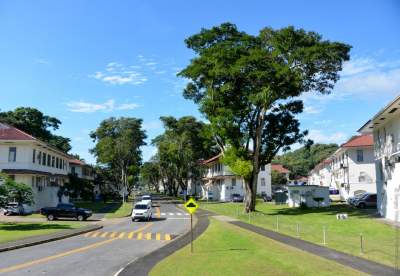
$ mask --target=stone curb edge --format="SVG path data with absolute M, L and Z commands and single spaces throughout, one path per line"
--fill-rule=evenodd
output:
M 92 226 L 87 226 L 80 228 L 71 230 L 63 231 L 63 233 L 57 233 L 46 235 L 29 238 L 25 240 L 16 241 L 12 242 L 8 242 L 0 246 L 0 252 L 10 251 L 18 249 L 37 245 L 46 243 L 63 239 L 83 234 L 89 232 L 101 229 L 104 227 L 101 225 L 90 225 Z

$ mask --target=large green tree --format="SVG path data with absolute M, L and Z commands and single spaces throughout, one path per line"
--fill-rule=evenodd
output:
M 186 116 L 178 119 L 171 117 L 162 117 L 159 119 L 163 122 L 165 130 L 164 133 L 156 137 L 152 142 L 157 148 L 157 154 L 154 159 L 158 163 L 161 179 L 165 181 L 164 185 L 167 189 L 169 194 L 177 195 L 179 187 L 183 190 L 187 190 L 189 181 L 196 181 L 201 175 L 202 168 L 199 160 L 204 159 L 215 153 L 215 144 L 209 132 L 209 126 L 202 122 L 191 116 Z
M 187 47 L 197 53 L 188 66 L 178 74 L 190 80 L 184 91 L 184 97 L 192 100 L 199 105 L 201 111 L 210 122 L 215 139 L 223 153 L 228 156 L 224 161 L 236 173 L 240 174 L 244 179 L 246 192 L 245 203 L 245 211 L 255 211 L 257 176 L 261 165 L 270 162 L 280 150 L 288 150 L 292 144 L 304 141 L 307 132 L 301 132 L 296 115 L 302 112 L 303 105 L 299 97 L 305 92 L 325 94 L 329 93 L 338 79 L 343 62 L 349 59 L 350 46 L 342 43 L 325 40 L 317 33 L 289 27 L 275 30 L 271 28 L 263 28 L 258 35 L 251 35 L 238 30 L 235 25 L 228 23 L 209 29 L 202 29 L 200 33 L 194 35 L 185 40 Z
M 133 187 L 133 182 L 129 181 L 130 177 L 129 176 L 137 177 L 142 160 L 142 155 L 141 146 L 145 145 L 146 134 L 142 127 L 142 120 L 135 118 L 127 118 L 125 117 L 117 118 L 112 117 L 101 122 L 99 127 L 89 135 L 97 145 L 90 151 L 96 156 L 98 162 L 108 168 L 119 182 L 123 191 L 127 190 L 129 194 Z
M 26 107 L 19 107 L 14 110 L 5 112 L 0 112 L 0 122 L 8 123 L 9 124 L 28 133 L 29 134 L 45 142 L 46 142 L 62 151 L 67 152 L 71 149 L 70 140 L 69 138 L 63 137 L 58 135 L 52 134 L 51 130 L 58 130 L 62 122 L 58 119 L 44 114 L 40 111 L 34 108 Z
M 290 170 L 293 176 L 307 176 L 310 171 L 319 163 L 328 157 L 338 149 L 338 144 L 314 144 L 308 147 L 302 147 L 293 151 L 291 151 L 275 157 L 274 161 L 283 165 Z
M 34 204 L 34 198 L 33 194 L 32 187 L 24 183 L 20 183 L 15 181 L 6 175 L 0 173 L 0 207 L 4 207 L 8 202 L 16 202 L 22 204 Z
M 152 161 L 146 162 L 144 163 L 141 168 L 140 173 L 140 178 L 142 183 L 147 185 L 148 189 L 151 190 L 156 190 L 156 193 L 160 191 L 159 187 L 160 183 L 162 180 L 160 172 L 159 165 L 155 160 L 150 160 Z

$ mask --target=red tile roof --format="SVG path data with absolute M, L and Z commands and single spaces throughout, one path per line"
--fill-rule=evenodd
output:
M 282 166 L 284 165 L 278 164 L 272 164 L 271 166 L 272 170 L 278 171 L 280 173 L 287 174 L 285 173 L 290 173 L 290 171 L 286 168 Z
M 82 161 L 77 159 L 71 159 L 70 158 L 69 163 L 76 165 L 85 165 L 85 162 Z
M 341 146 L 342 147 L 346 148 L 351 147 L 364 147 L 373 146 L 374 142 L 373 141 L 373 136 L 370 134 L 363 134 L 365 135 L 354 136 L 348 141 Z
M 0 123 L 0 140 L 37 140 L 37 139 L 30 135 L 14 127 L 4 123 Z

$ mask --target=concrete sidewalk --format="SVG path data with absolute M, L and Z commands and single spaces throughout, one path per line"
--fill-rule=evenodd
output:
M 394 268 L 365 259 L 341 252 L 300 239 L 295 238 L 273 231 L 263 228 L 229 217 L 216 215 L 212 216 L 217 219 L 234 225 L 247 230 L 290 246 L 313 254 L 329 260 L 334 261 L 362 272 L 372 275 L 400 275 L 399 271 Z

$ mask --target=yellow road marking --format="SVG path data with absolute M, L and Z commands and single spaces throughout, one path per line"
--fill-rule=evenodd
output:
M 101 236 L 101 238 L 106 238 L 109 233 L 110 232 L 104 232 Z
M 110 238 L 115 238 L 117 236 L 118 232 L 112 232 L 110 236 Z
M 146 238 L 147 240 L 151 240 L 152 233 L 151 235 L 151 233 L 147 233 Z
M 94 232 L 88 232 L 84 234 L 84 237 L 88 237 Z
M 161 215 L 160 208 L 158 207 L 156 207 L 156 211 L 157 215 L 156 213 L 158 219 L 159 217 L 160 219 Z
M 97 237 L 100 233 L 101 232 L 95 232 L 90 236 L 93 238 Z
M 157 233 L 156 236 L 156 240 L 161 240 L 161 236 L 160 233 Z
M 122 239 L 125 235 L 125 232 L 124 232 L 120 233 L 120 234 L 118 238 Z
M 171 236 L 169 234 L 165 234 L 165 240 L 170 241 L 171 240 Z
M 139 232 L 137 236 L 137 240 L 141 240 L 142 238 L 142 232 Z
M 128 236 L 128 239 L 132 239 L 135 233 L 136 232 L 130 232 Z
M 87 251 L 87 250 L 101 246 L 111 242 L 115 240 L 116 239 L 110 239 L 103 241 L 99 242 L 83 247 L 79 248 L 69 251 L 55 255 L 36 260 L 16 265 L 6 268 L 0 269 L 0 273 L 5 273 L 14 271 L 25 268 L 30 266 L 47 262 L 56 259 L 70 255 L 76 253 Z

